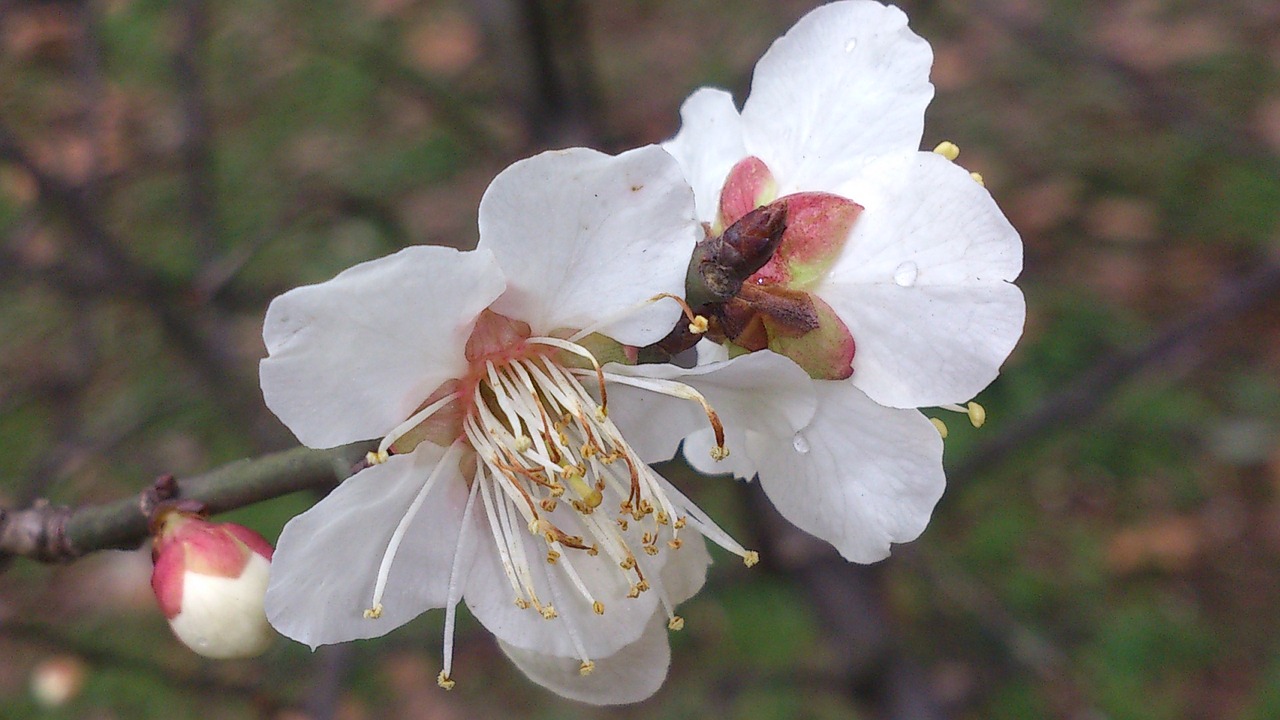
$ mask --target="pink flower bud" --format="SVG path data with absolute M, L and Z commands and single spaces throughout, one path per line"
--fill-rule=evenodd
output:
M 162 508 L 153 519 L 153 561 L 152 587 L 173 631 L 184 644 L 202 656 L 218 659 L 254 657 L 265 651 L 276 635 L 267 621 L 263 606 L 273 548 L 261 535 L 238 524 L 208 522 L 196 514 L 173 508 Z

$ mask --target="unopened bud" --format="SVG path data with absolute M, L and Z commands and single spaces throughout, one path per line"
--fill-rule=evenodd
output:
M 196 513 L 164 506 L 153 517 L 153 561 L 152 586 L 162 610 L 177 637 L 195 652 L 203 656 L 218 659 L 254 657 L 265 651 L 276 635 L 266 620 L 264 602 L 273 547 L 260 535 L 238 524 L 209 522 Z

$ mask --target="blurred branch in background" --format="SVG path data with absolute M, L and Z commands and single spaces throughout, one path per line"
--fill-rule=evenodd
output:
M 1175 321 L 1146 343 L 1103 358 L 1092 368 L 1067 384 L 1061 391 L 1044 399 L 1029 412 L 1002 425 L 1005 429 L 998 434 L 984 439 L 948 472 L 948 482 L 951 487 L 962 486 L 981 473 L 991 473 L 1019 452 L 1033 452 L 1037 443 L 1049 435 L 1077 427 L 1111 400 L 1122 385 L 1144 371 L 1149 371 L 1188 353 L 1195 354 L 1196 365 L 1209 361 L 1204 342 L 1209 336 L 1237 326 L 1242 316 L 1267 304 L 1280 302 L 1280 267 L 1268 258 L 1261 258 L 1252 273 L 1244 277 L 1227 280 L 1219 291 L 1202 306 Z

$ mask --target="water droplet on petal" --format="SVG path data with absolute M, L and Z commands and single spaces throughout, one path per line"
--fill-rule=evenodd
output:
M 803 435 L 802 433 L 797 432 L 793 438 L 793 447 L 798 453 L 807 454 L 810 449 L 810 445 L 807 439 Z
M 910 287 L 914 285 L 918 277 L 919 271 L 918 265 L 910 260 L 902 263 L 895 269 L 893 277 L 894 282 L 899 286 L 904 287 Z
M 851 38 L 846 41 L 844 48 L 845 53 L 852 53 L 857 45 L 857 38 Z

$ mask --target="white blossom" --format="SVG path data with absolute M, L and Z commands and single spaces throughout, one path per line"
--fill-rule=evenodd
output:
M 381 635 L 431 608 L 446 608 L 445 655 L 439 683 L 452 687 L 452 637 L 457 603 L 463 601 L 529 677 L 567 696 L 598 703 L 632 702 L 656 690 L 667 670 L 666 628 L 682 625 L 674 607 L 701 587 L 707 563 L 704 534 L 751 565 L 757 559 L 645 463 L 670 458 L 674 448 L 652 441 L 668 427 L 632 422 L 649 396 L 671 399 L 677 415 L 711 431 L 708 459 L 728 454 L 722 419 L 743 411 L 738 399 L 718 408 L 686 383 L 609 360 L 633 360 L 634 349 L 661 339 L 682 315 L 679 303 L 663 296 L 682 296 L 691 249 L 704 232 L 694 215 L 693 196 L 673 158 L 653 145 L 613 157 L 582 149 L 548 153 L 514 164 L 495 179 L 479 206 L 480 245 L 474 252 L 419 246 L 348 269 L 326 282 L 289 291 L 270 304 L 263 333 L 270 356 L 260 366 L 266 403 L 307 446 L 322 447 L 381 437 L 365 468 L 286 526 L 279 540 L 267 600 L 267 615 L 281 633 L 312 646 Z M 723 378 L 723 383 L 748 382 L 788 435 L 808 422 L 814 409 L 808 378 L 789 361 L 767 353 Z

